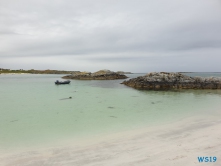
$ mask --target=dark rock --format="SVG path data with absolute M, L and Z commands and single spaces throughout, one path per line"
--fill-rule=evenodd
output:
M 154 72 L 155 73 L 149 73 L 144 76 L 142 76 L 128 80 L 127 80 L 121 83 L 137 89 L 156 90 L 160 90 L 179 89 L 221 89 L 221 78 L 217 78 L 213 77 L 209 78 L 195 77 L 191 77 L 184 75 L 180 73 L 170 73 L 162 72 L 158 73 Z
M 114 118 L 118 118 L 115 116 L 110 116 L 110 117 Z

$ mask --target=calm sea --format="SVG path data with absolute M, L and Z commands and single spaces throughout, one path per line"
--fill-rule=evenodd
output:
M 194 90 L 172 91 L 146 91 L 138 90 L 119 84 L 124 80 L 111 80 L 107 81 L 103 80 L 89 80 L 85 81 L 77 80 L 71 80 L 70 85 L 55 85 L 53 81 L 60 80 L 63 75 L 37 75 L 25 74 L 23 75 L 0 75 L 0 149 L 9 149 L 18 147 L 38 145 L 45 145 L 51 143 L 55 143 L 67 139 L 74 139 L 89 138 L 98 135 L 102 135 L 134 129 L 147 126 L 150 126 L 172 122 L 187 117 L 195 115 L 216 115 L 215 110 L 221 106 L 221 90 Z M 221 77 L 221 73 L 186 73 L 187 75 L 196 76 L 214 76 Z M 136 77 L 145 74 L 129 74 L 128 77 Z

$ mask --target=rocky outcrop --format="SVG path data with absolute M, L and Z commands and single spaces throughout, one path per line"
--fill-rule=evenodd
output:
M 108 70 L 101 70 L 93 73 L 89 72 L 75 72 L 70 75 L 68 75 L 61 78 L 67 79 L 71 79 L 88 80 L 108 80 L 121 79 L 125 79 L 128 77 L 122 74 L 119 74 L 115 72 Z
M 121 83 L 137 89 L 156 90 L 160 90 L 179 89 L 221 89 L 221 78 L 217 78 L 213 77 L 209 78 L 195 77 L 191 77 L 184 75 L 180 73 L 171 73 L 161 72 L 159 73 L 156 72 L 152 73 L 148 73 L 147 75 L 138 77 L 125 81 Z

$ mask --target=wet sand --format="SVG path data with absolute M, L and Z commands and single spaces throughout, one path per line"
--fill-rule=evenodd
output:
M 78 166 L 138 166 L 136 165 L 143 166 L 149 165 L 154 166 L 177 165 L 181 166 L 210 165 L 221 165 L 221 121 L 218 116 L 213 116 L 209 117 L 194 117 L 183 119 L 178 122 L 168 124 L 145 128 L 139 130 L 113 134 L 113 135 L 95 139 L 94 140 L 90 139 L 77 142 L 67 142 L 65 146 L 55 146 L 50 148 L 32 149 L 14 152 L 9 152 L 7 153 L 1 152 L 0 159 L 0 166 Z M 205 163 L 199 163 L 197 156 L 217 156 L 217 162 Z

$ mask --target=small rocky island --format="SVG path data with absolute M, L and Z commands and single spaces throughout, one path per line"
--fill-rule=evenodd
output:
M 119 74 L 119 73 L 108 70 L 100 70 L 98 71 L 93 73 L 89 72 L 74 72 L 70 75 L 68 75 L 61 78 L 67 79 L 71 79 L 88 80 L 109 80 L 120 79 L 124 79 L 128 78 L 128 77 L 122 74 Z
M 183 89 L 221 89 L 221 78 L 212 77 L 208 78 L 196 77 L 192 77 L 178 73 L 157 72 L 152 72 L 154 73 L 149 73 L 144 76 L 142 76 L 128 80 L 125 80 L 125 81 L 120 84 L 123 84 L 137 89 L 152 90 L 164 90 Z

